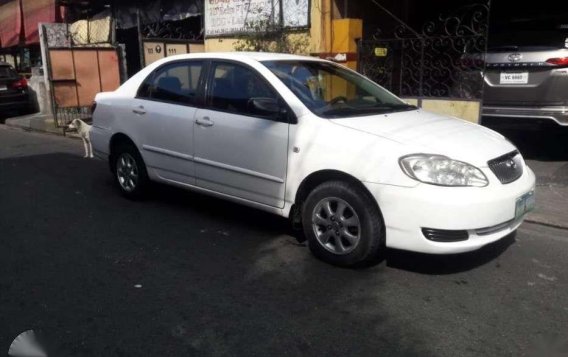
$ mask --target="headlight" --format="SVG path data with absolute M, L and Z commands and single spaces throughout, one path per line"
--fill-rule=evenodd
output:
M 488 180 L 481 170 L 467 163 L 453 160 L 447 157 L 439 155 L 417 154 L 402 157 L 399 161 L 401 167 L 405 174 L 414 179 L 425 183 L 444 186 L 469 186 L 482 187 L 488 185 Z

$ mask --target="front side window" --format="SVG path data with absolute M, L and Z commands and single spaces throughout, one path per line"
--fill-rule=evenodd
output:
M 256 73 L 251 69 L 244 66 L 232 63 L 221 63 L 213 63 L 213 75 L 208 103 L 211 108 L 215 110 L 225 111 L 243 115 L 267 117 L 273 116 L 264 112 L 262 114 L 254 104 L 255 101 L 272 101 L 278 104 L 278 97 L 272 88 Z
M 316 115 L 326 118 L 333 118 L 391 113 L 398 111 L 413 110 L 417 108 L 407 104 L 394 95 L 363 76 L 358 75 L 337 65 L 325 62 L 315 61 L 264 61 L 263 64 L 268 68 Z
M 138 96 L 144 98 L 170 102 L 187 105 L 193 105 L 197 104 L 197 89 L 203 65 L 203 61 L 183 61 L 166 65 L 160 68 L 145 81 L 140 90 Z

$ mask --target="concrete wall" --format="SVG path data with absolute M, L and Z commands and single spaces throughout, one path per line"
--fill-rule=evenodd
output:
M 481 103 L 477 101 L 472 101 L 448 99 L 441 99 L 433 98 L 431 99 L 403 98 L 407 103 L 418 106 L 425 110 L 439 114 L 457 117 L 474 123 L 479 123 L 479 120 L 481 108 Z
M 42 68 L 40 67 L 32 67 L 32 76 L 28 80 L 28 84 L 32 91 L 32 95 L 36 98 L 37 104 L 36 110 L 44 114 L 50 114 L 52 111 L 51 104 L 51 100 L 45 79 Z
M 467 120 L 474 123 L 478 123 L 481 109 L 480 102 L 474 101 L 446 100 L 442 99 L 422 99 L 422 108 L 425 110 L 440 114 L 452 116 Z

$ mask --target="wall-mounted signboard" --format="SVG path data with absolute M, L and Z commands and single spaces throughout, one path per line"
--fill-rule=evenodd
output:
M 279 21 L 280 17 L 280 7 L 283 11 L 283 26 L 289 28 L 302 28 L 309 27 L 309 22 L 310 0 L 205 0 L 205 22 L 204 24 L 206 37 L 213 37 L 233 35 L 254 31 L 254 26 L 266 21 Z

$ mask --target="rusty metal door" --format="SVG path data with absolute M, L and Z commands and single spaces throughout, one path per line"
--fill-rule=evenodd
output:
M 96 48 L 84 48 L 51 48 L 48 53 L 49 75 L 52 94 L 53 109 L 56 125 L 60 127 L 66 126 L 71 120 L 78 118 L 86 120 L 90 119 L 90 107 L 96 94 L 103 91 L 112 91 L 120 86 L 120 67 L 117 49 L 108 47 Z

